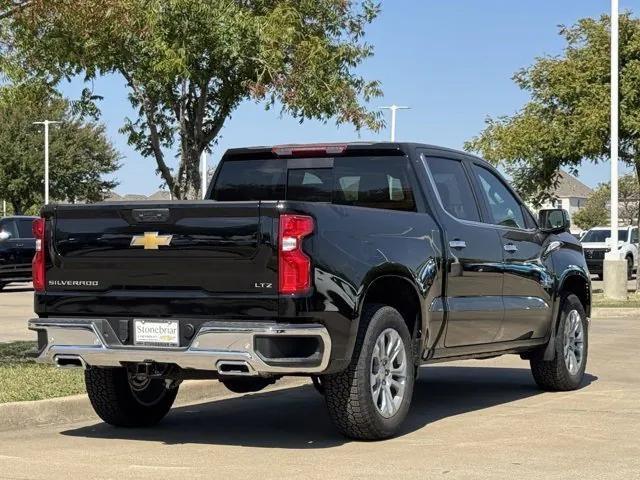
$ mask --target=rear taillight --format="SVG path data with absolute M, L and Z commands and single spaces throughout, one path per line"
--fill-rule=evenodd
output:
M 313 232 L 314 222 L 310 216 L 284 214 L 280 216 L 279 231 L 279 294 L 295 294 L 307 292 L 311 285 L 311 262 L 309 258 L 302 250 L 302 239 Z
M 44 218 L 38 218 L 33 221 L 32 226 L 32 230 L 36 243 L 35 254 L 32 261 L 32 274 L 33 286 L 35 291 L 44 291 L 45 287 L 45 224 Z

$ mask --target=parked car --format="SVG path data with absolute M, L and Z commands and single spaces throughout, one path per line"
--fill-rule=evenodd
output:
M 31 271 L 32 261 L 35 251 L 35 240 L 32 230 L 32 226 L 33 220 L 38 217 L 18 216 L 0 218 L 0 291 L 8 284 L 12 282 L 26 282 L 31 281 L 32 272 Z
M 40 318 L 30 320 L 30 329 L 38 331 L 39 360 L 63 367 L 84 367 L 88 395 L 99 417 L 115 426 L 155 425 L 170 409 L 182 379 L 217 378 L 233 392 L 258 391 L 285 375 L 310 376 L 324 396 L 331 417 L 342 434 L 359 439 L 381 439 L 397 433 L 407 414 L 420 364 L 515 353 L 530 362 L 535 381 L 544 390 L 574 390 L 581 384 L 587 361 L 591 287 L 580 243 L 568 231 L 568 213 L 563 210 L 544 210 L 538 222 L 493 166 L 476 157 L 444 148 L 412 143 L 357 143 L 231 149 L 225 153 L 209 188 L 208 201 L 47 205 L 34 227 L 41 241 L 34 263 L 35 309 Z
M 605 254 L 610 251 L 611 246 L 608 242 L 611 236 L 611 231 L 610 227 L 594 227 L 586 232 L 583 236 L 581 240 L 587 265 L 591 274 L 596 274 L 600 280 L 603 276 L 603 266 Z M 627 263 L 627 273 L 629 280 L 637 269 L 638 255 L 638 229 L 634 226 L 620 228 L 618 231 L 618 249 L 620 253 L 620 258 L 626 259 Z

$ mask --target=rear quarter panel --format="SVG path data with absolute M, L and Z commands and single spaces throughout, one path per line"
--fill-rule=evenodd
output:
M 350 359 L 358 328 L 358 319 L 367 290 L 373 281 L 384 276 L 404 277 L 413 284 L 420 299 L 423 323 L 421 329 L 423 333 L 428 329 L 438 330 L 441 325 L 441 313 L 434 316 L 435 324 L 430 324 L 429 307 L 434 298 L 440 296 L 443 281 L 441 272 L 442 244 L 440 229 L 431 215 L 426 213 L 392 211 L 359 207 L 297 202 L 287 202 L 284 210 L 310 215 L 315 219 L 315 233 L 303 246 L 313 261 L 314 293 L 310 299 L 281 299 L 281 311 L 283 315 L 300 315 L 303 310 L 301 303 L 310 302 L 305 307 L 317 318 L 321 318 L 335 340 L 333 347 L 335 352 L 334 360 L 346 362 Z

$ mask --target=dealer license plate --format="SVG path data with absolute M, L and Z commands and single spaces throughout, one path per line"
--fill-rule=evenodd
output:
M 136 345 L 159 346 L 179 346 L 179 323 L 175 320 L 150 320 L 134 319 L 134 342 Z

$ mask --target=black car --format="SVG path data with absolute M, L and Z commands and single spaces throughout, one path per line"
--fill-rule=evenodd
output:
M 414 143 L 355 143 L 341 145 L 296 145 L 231 149 L 225 154 L 209 187 L 208 200 L 185 202 L 113 202 L 89 205 L 49 205 L 34 228 L 43 245 L 34 258 L 35 310 L 39 317 L 30 321 L 30 328 L 38 332 L 40 360 L 66 367 L 84 367 L 88 395 L 99 417 L 116 426 L 150 425 L 160 421 L 171 407 L 182 379 L 217 378 L 234 392 L 258 391 L 285 375 L 310 376 L 325 398 L 331 419 L 342 433 L 353 438 L 376 439 L 393 436 L 408 413 L 419 365 L 435 362 L 516 354 L 529 361 L 535 381 L 546 390 L 574 390 L 581 384 L 587 361 L 591 286 L 580 243 L 568 232 L 569 218 L 564 210 L 543 210 L 537 220 L 496 170 L 478 157 L 449 149 Z
M 33 220 L 38 217 L 22 216 L 14 216 L 10 217 L 5 217 L 0 219 L 0 291 L 9 283 L 14 282 L 24 282 L 31 281 L 32 275 L 31 267 L 35 251 L 35 240 L 32 230 L 32 226 Z

